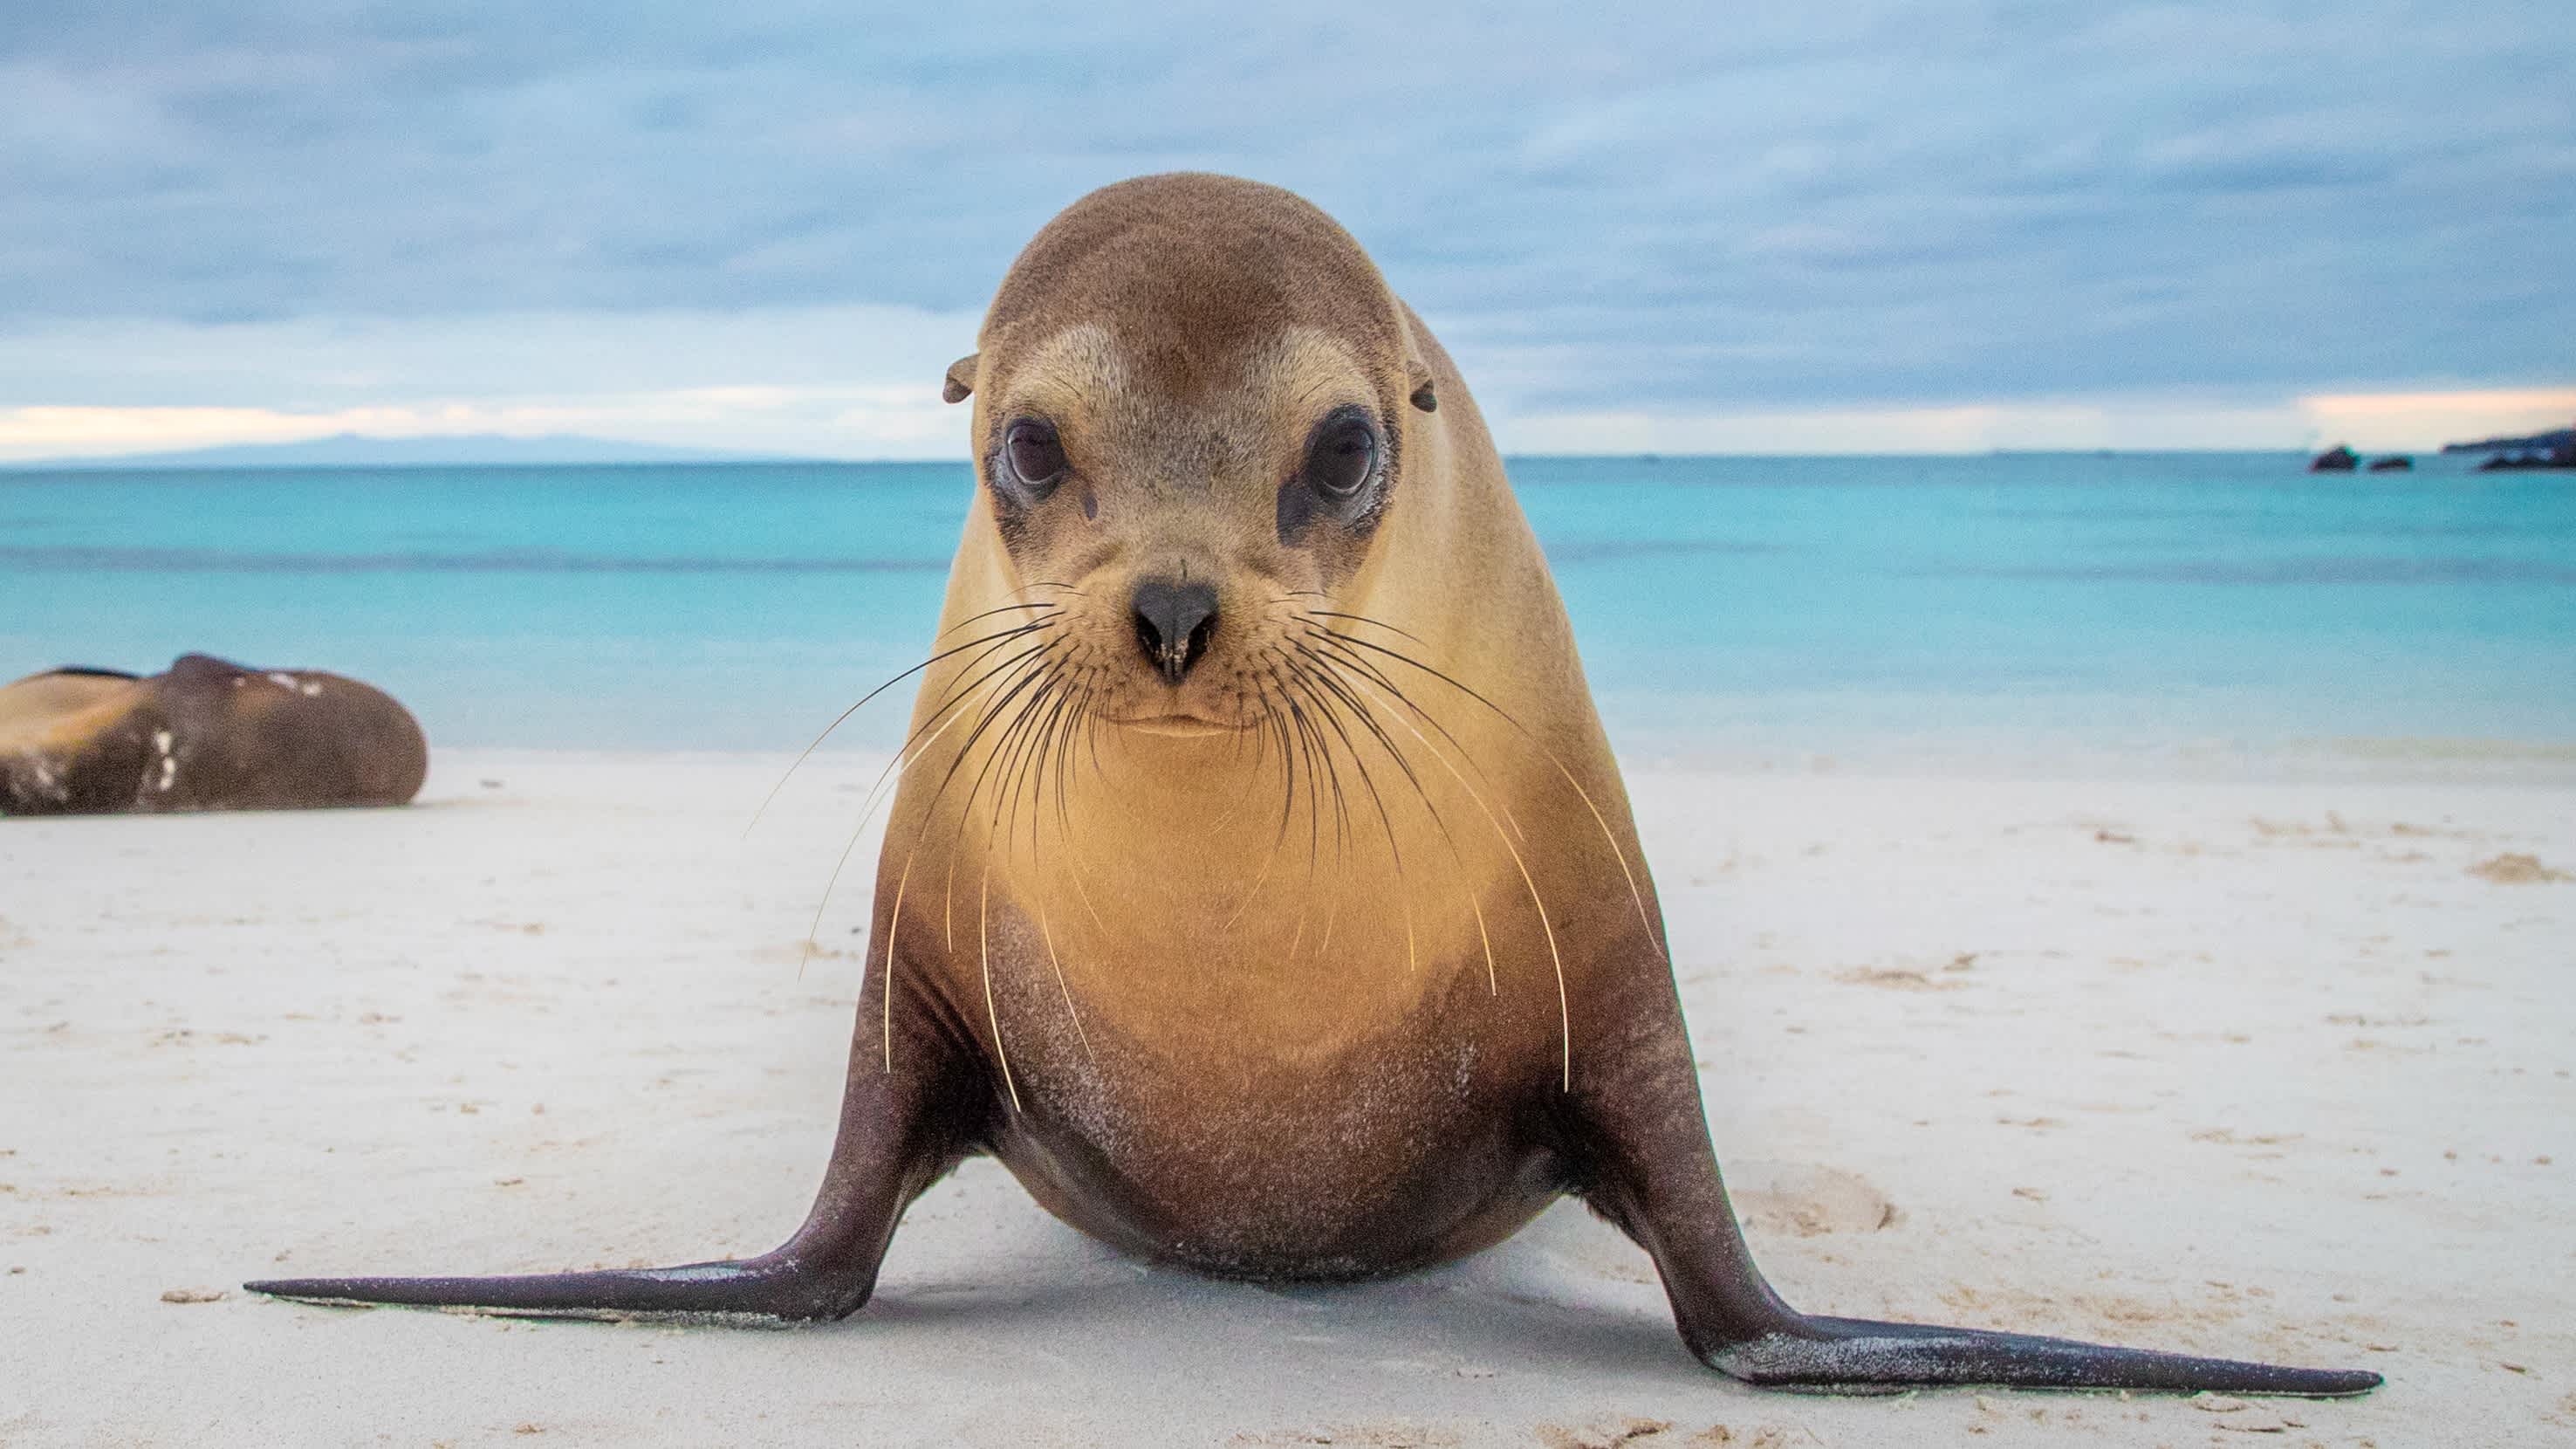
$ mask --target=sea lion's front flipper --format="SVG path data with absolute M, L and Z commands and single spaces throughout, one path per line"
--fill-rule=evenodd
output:
M 2366 1392 L 2382 1382 L 2377 1373 L 2299 1368 L 2181 1355 L 2001 1332 L 1803 1315 L 1783 1301 L 1762 1278 L 1742 1237 L 1705 1127 L 1694 1069 L 1674 1005 L 1643 1008 L 1613 1016 L 1633 1024 L 1628 1040 L 1601 1044 L 1562 1110 L 1563 1150 L 1589 1204 L 1647 1250 L 1664 1281 L 1684 1343 L 1705 1363 L 1750 1384 L 1833 1392 L 1874 1392 L 1926 1385 L 2341 1396 Z
M 634 1313 L 721 1314 L 771 1317 L 786 1320 L 837 1320 L 862 1307 L 872 1291 L 875 1264 L 827 1264 L 801 1259 L 784 1247 L 756 1258 L 659 1268 L 490 1277 L 381 1277 L 269 1280 L 244 1284 L 251 1291 L 314 1303 L 469 1307 L 536 1316 L 611 1317 Z
M 783 1246 L 754 1258 L 661 1268 L 492 1277 L 374 1277 L 273 1280 L 248 1283 L 246 1289 L 279 1297 L 326 1302 L 470 1307 L 579 1317 L 634 1313 L 745 1314 L 792 1320 L 839 1320 L 868 1301 L 886 1245 L 905 1206 L 968 1154 L 990 1100 L 982 1080 L 924 1014 L 899 1012 L 890 1021 L 896 1036 L 891 1055 L 876 1038 L 877 1013 L 865 1008 L 883 975 L 864 998 L 836 1141 L 818 1196 L 803 1226 Z
M 132 808 L 153 755 L 153 737 L 166 723 L 152 705 L 148 683 L 122 671 L 69 666 L 0 685 L 0 816 L 105 813 Z

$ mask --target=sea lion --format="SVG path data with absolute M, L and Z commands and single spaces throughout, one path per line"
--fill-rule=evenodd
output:
M 1049 1212 L 1117 1246 L 1234 1279 L 1350 1280 L 1400 1272 L 1492 1245 L 1573 1192 L 1652 1255 L 1687 1347 L 1705 1363 L 1751 1383 L 1850 1391 L 1947 1384 L 2354 1394 L 2378 1376 L 2199 1358 L 1978 1330 L 1804 1316 L 1772 1292 L 1749 1256 L 1714 1157 L 1650 878 L 1555 588 L 1474 404 L 1448 356 L 1338 225 L 1284 190 L 1210 175 L 1168 175 L 1108 186 L 1053 219 L 1017 258 L 945 395 L 972 399 L 978 482 L 897 776 L 838 1136 L 809 1218 L 782 1247 L 748 1260 L 518 1277 L 310 1278 L 247 1285 L 286 1298 L 577 1313 L 682 1312 L 835 1320 L 862 1307 L 904 1206 L 969 1154 L 996 1156 Z
M 265 809 L 403 804 L 415 796 L 426 774 L 428 752 L 418 723 L 395 699 L 364 683 L 324 671 L 255 669 L 189 653 L 160 675 L 143 677 L 112 670 L 67 668 L 26 677 L 0 688 L 0 815 Z

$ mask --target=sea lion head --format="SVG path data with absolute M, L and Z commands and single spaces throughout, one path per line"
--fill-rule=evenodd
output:
M 1257 726 L 1321 611 L 1360 610 L 1393 508 L 1417 482 L 1408 470 L 1408 433 L 1436 403 L 1402 306 L 1363 249 L 1320 210 L 1284 190 L 1226 177 L 1178 173 L 1130 180 L 1088 194 L 1048 224 L 1018 256 L 985 317 L 977 351 L 948 370 L 948 400 L 973 397 L 979 524 L 989 524 L 1001 589 L 1053 624 L 1058 685 L 1091 716 L 1166 735 L 1224 735 Z

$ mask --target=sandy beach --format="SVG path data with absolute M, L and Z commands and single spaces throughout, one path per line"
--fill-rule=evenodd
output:
M 1763 1395 L 1688 1358 L 1643 1253 L 1571 1204 L 1470 1262 L 1365 1288 L 1276 1290 L 1211 1282 L 1121 1257 L 1047 1218 L 996 1165 L 971 1163 L 907 1215 L 870 1308 L 833 1327 L 768 1331 L 312 1308 L 242 1294 L 241 1280 L 287 1273 L 535 1270 L 756 1253 L 799 1221 L 825 1156 L 858 986 L 873 847 L 865 840 L 817 929 L 813 911 L 878 760 L 823 756 L 744 834 L 780 759 L 448 751 L 407 811 L 0 822 L 0 1442 L 8 1445 L 841 1443 L 875 1445 L 2530 1445 L 2576 1442 L 2576 788 L 2563 784 L 1899 778 L 1813 770 L 1636 773 L 1629 781 L 1667 912 L 1715 1136 L 1771 1279 L 1806 1310 L 1960 1322 L 2385 1373 L 2376 1396 L 2328 1403 L 1947 1392 L 1858 1401 Z

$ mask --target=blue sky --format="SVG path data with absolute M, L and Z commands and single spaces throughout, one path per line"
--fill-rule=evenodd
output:
M 1296 188 L 1342 219 L 1457 354 L 1508 447 L 1555 450 L 2303 445 L 2333 435 L 2391 447 L 2576 414 L 2576 32 L 2564 3 L 1658 7 L 1305 5 L 1272 13 L 1092 5 L 1014 15 L 970 7 L 229 4 L 191 7 L 13 0 L 0 61 L 0 458 L 363 432 L 559 431 L 853 456 L 957 455 L 963 420 L 936 404 L 936 382 L 1021 242 L 1090 186 L 1163 168 L 1218 168 Z

